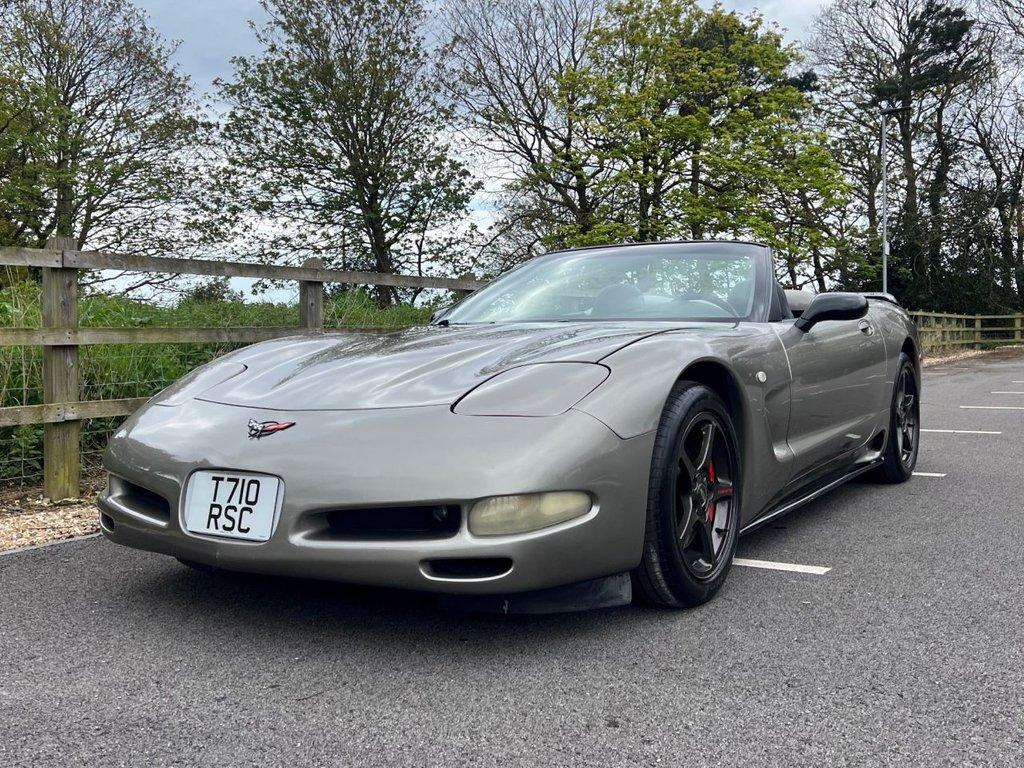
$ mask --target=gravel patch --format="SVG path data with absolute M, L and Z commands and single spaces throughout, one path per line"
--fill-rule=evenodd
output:
M 922 364 L 924 368 L 978 358 L 995 359 L 1011 359 L 1024 353 L 1024 346 L 1016 345 L 1007 345 L 985 350 L 968 350 L 940 356 L 926 355 Z
M 58 502 L 52 502 L 44 498 L 40 487 L 13 488 L 0 491 L 0 552 L 31 547 L 54 541 L 90 535 L 98 532 L 98 511 L 93 500 L 98 492 L 99 480 L 91 479 L 83 482 L 83 498 Z

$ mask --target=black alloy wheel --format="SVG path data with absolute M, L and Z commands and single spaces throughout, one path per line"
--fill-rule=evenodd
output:
M 713 412 L 707 411 L 697 415 L 688 425 L 678 445 L 674 500 L 675 506 L 673 518 L 680 555 L 686 568 L 695 579 L 706 580 L 713 577 L 722 564 L 722 555 L 732 527 L 736 524 L 732 514 L 733 498 L 733 483 L 735 460 L 719 419 Z
M 919 406 L 916 382 L 911 366 L 906 366 L 901 369 L 897 385 L 894 405 L 895 415 L 895 434 L 900 462 L 906 467 L 911 469 L 916 462 L 920 426 L 919 421 Z
M 872 475 L 875 480 L 886 483 L 900 483 L 909 480 L 918 460 L 920 432 L 920 405 L 918 373 L 910 357 L 901 352 L 897 368 L 891 404 L 888 435 L 881 463 Z
M 652 458 L 642 559 L 632 574 L 635 595 L 641 600 L 666 607 L 695 607 L 710 600 L 725 581 L 733 560 L 741 522 L 741 454 L 733 417 L 720 396 L 707 386 L 690 381 L 678 381 L 668 396 L 655 438 Z

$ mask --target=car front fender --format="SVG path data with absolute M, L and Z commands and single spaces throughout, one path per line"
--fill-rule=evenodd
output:
M 762 324 L 742 324 L 722 327 L 714 333 L 669 332 L 643 339 L 601 360 L 611 371 L 607 381 L 574 407 L 596 417 L 625 440 L 657 430 L 667 398 L 677 381 L 691 378 L 710 385 L 724 383 L 715 387 L 731 409 L 741 444 L 740 451 L 745 469 L 745 517 L 758 510 L 788 481 L 792 455 L 786 440 L 790 415 L 791 377 L 785 350 L 769 326 Z M 709 371 L 719 374 L 709 379 Z

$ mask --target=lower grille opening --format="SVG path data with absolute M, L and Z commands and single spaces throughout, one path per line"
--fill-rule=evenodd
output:
M 105 513 L 101 513 L 100 515 L 102 527 L 108 530 L 113 531 L 115 527 L 114 521 L 110 516 Z
M 460 508 L 455 505 L 423 505 L 365 508 L 355 508 L 332 510 L 325 513 L 326 525 L 324 535 L 330 538 L 353 540 L 437 539 L 453 537 L 460 528 Z
M 473 579 L 497 577 L 506 574 L 512 569 L 513 563 L 511 558 L 496 557 L 498 558 L 454 558 L 434 559 L 425 561 L 431 575 L 442 578 L 455 579 Z
M 123 506 L 137 514 L 165 524 L 170 520 L 170 505 L 166 499 L 158 494 L 124 479 L 111 476 L 110 481 L 111 495 Z

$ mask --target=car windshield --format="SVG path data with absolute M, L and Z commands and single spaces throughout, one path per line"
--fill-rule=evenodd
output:
M 460 303 L 443 318 L 452 324 L 545 321 L 620 320 L 624 319 L 701 320 L 743 319 L 751 315 L 754 306 L 758 248 L 752 246 L 713 244 L 683 244 L 676 246 L 642 246 L 562 252 L 539 257 L 506 274 Z

